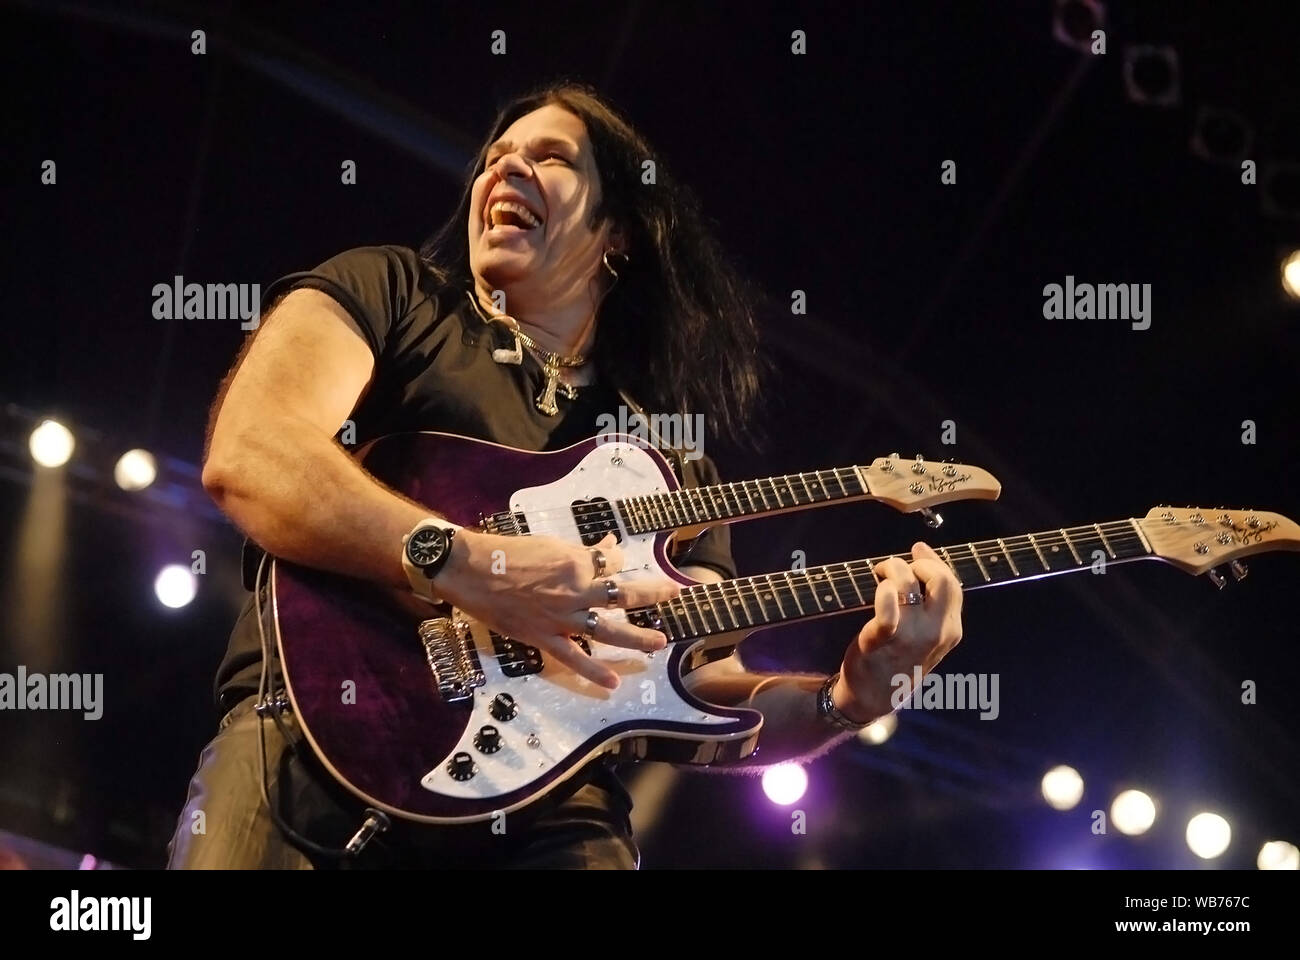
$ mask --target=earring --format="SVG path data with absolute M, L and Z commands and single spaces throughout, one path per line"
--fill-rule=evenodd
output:
M 617 282 L 619 274 L 609 262 L 609 255 L 614 252 L 617 256 L 622 257 L 624 264 L 631 261 L 625 254 L 617 253 L 612 247 L 602 255 L 602 261 L 605 267 Z

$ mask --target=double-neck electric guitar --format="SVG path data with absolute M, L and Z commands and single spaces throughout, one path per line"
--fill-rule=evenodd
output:
M 529 806 L 566 786 L 599 755 L 703 764 L 746 757 L 754 748 L 763 721 L 758 711 L 715 706 L 691 695 L 683 678 L 723 648 L 764 627 L 870 607 L 877 582 L 874 570 L 887 556 L 702 584 L 689 580 L 668 561 L 669 540 L 711 524 L 853 500 L 874 499 L 937 522 L 933 507 L 960 499 L 995 499 L 1001 487 L 991 475 L 975 467 L 886 457 L 858 466 L 681 490 L 663 455 L 630 437 L 598 438 L 555 452 L 534 453 L 440 433 L 406 433 L 379 439 L 360 452 L 363 467 L 391 487 L 457 523 L 502 535 L 544 534 L 590 545 L 615 532 L 626 562 L 617 579 L 665 575 L 685 585 L 675 599 L 639 609 L 603 611 L 664 632 L 670 644 L 655 654 L 577 639 L 587 651 L 620 674 L 622 684 L 611 692 L 457 610 L 421 619 L 377 586 L 277 560 L 272 563 L 270 616 L 290 701 L 306 737 L 322 763 L 343 785 L 371 806 L 407 820 L 447 824 L 470 823 Z M 1155 508 L 1147 516 L 937 548 L 966 591 L 1142 559 L 1161 559 L 1189 573 L 1211 573 L 1223 563 L 1242 577 L 1241 557 L 1265 550 L 1300 549 L 1300 526 L 1285 517 L 1260 511 Z

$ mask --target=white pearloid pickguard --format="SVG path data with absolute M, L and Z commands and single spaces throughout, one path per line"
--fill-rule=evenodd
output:
M 591 655 L 615 669 L 623 682 L 613 692 L 584 679 L 549 657 L 542 672 L 512 679 L 503 673 L 487 628 L 460 613 L 470 626 L 486 682 L 474 692 L 473 711 L 462 739 L 453 752 L 465 752 L 474 758 L 476 773 L 467 780 L 452 779 L 445 760 L 421 778 L 423 788 L 455 798 L 487 799 L 519 790 L 567 760 L 585 742 L 609 726 L 634 719 L 701 724 L 734 724 L 734 719 L 701 712 L 678 697 L 667 672 L 671 647 L 651 654 L 590 641 Z M 520 490 L 511 499 L 510 508 L 525 515 L 529 531 L 581 543 L 571 503 L 601 496 L 612 503 L 631 496 L 664 492 L 668 489 L 657 463 L 643 450 L 627 443 L 613 442 L 594 448 L 570 474 L 550 484 Z M 654 554 L 655 534 L 631 536 L 620 526 L 623 569 L 614 577 L 619 581 L 662 575 Z M 485 724 L 499 729 L 502 745 L 500 751 L 488 755 L 475 748 L 473 738 Z M 515 699 L 519 714 L 511 721 L 497 721 L 488 708 L 498 693 L 507 693 Z M 599 610 L 600 617 L 623 617 L 623 610 Z M 524 805 L 530 796 L 503 810 Z M 636 736 L 631 729 L 619 739 Z M 592 753 L 609 744 L 598 744 Z

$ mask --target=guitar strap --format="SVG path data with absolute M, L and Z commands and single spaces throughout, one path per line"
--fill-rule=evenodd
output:
M 655 428 L 652 419 L 636 401 L 624 389 L 619 388 L 617 392 L 631 410 L 639 416 L 651 438 L 653 444 L 668 460 L 678 482 L 683 484 L 684 478 L 682 450 L 666 442 Z
M 667 442 L 655 428 L 652 418 L 644 410 L 624 389 L 619 388 L 617 392 L 630 409 L 639 416 L 654 445 L 667 459 L 676 479 L 680 485 L 685 485 L 684 454 L 682 449 Z M 670 550 L 674 556 L 680 554 L 688 545 L 694 541 L 695 537 L 684 537 L 680 531 L 670 542 Z

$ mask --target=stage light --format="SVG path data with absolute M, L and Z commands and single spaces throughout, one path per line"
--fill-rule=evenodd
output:
M 1127 835 L 1140 835 L 1150 828 L 1154 821 L 1156 813 L 1153 801 L 1147 794 L 1138 790 L 1128 790 L 1119 794 L 1112 803 L 1111 812 L 1111 820 L 1116 829 Z
M 155 581 L 155 592 L 158 599 L 163 605 L 174 609 L 186 606 L 193 600 L 197 590 L 197 582 L 195 576 L 187 567 L 179 565 L 168 565 L 161 570 Z
M 138 491 L 144 489 L 155 481 L 157 473 L 155 457 L 143 449 L 132 449 L 123 454 L 118 460 L 114 470 L 114 478 L 120 488 L 127 491 Z
M 782 763 L 765 770 L 762 777 L 762 785 L 765 793 L 772 802 L 783 806 L 793 804 L 803 796 L 807 786 L 807 774 L 803 767 L 795 763 Z
M 1222 854 L 1230 844 L 1231 832 L 1229 824 L 1223 817 L 1213 813 L 1203 812 L 1192 817 L 1187 824 L 1186 833 L 1186 841 L 1192 852 L 1203 859 L 1212 859 Z
M 1295 870 L 1300 869 L 1300 849 L 1295 845 L 1285 841 L 1268 841 L 1261 847 L 1257 860 L 1257 867 L 1262 870 Z
M 1103 6 L 1095 0 L 1056 0 L 1053 19 L 1053 35 L 1055 39 L 1067 46 L 1085 53 L 1092 53 L 1093 32 L 1102 28 L 1105 20 L 1105 11 Z
M 64 465 L 70 458 L 75 446 L 73 435 L 64 425 L 52 419 L 45 419 L 33 430 L 29 440 L 29 449 L 34 460 L 42 466 L 53 468 Z
M 890 738 L 896 729 L 898 722 L 896 714 L 890 713 L 879 718 L 858 732 L 859 739 L 864 743 L 871 745 L 877 745 L 882 744 Z
M 1300 299 L 1300 250 L 1296 250 L 1284 260 L 1281 268 L 1283 288 L 1289 296 L 1295 299 Z
M 1127 95 L 1131 101 L 1138 104 L 1165 107 L 1177 105 L 1180 101 L 1179 61 L 1177 52 L 1171 47 L 1160 47 L 1145 45 L 1133 45 L 1125 49 L 1123 72 Z
M 1232 111 L 1203 105 L 1199 108 L 1190 143 L 1193 154 L 1208 162 L 1237 165 L 1250 156 L 1254 142 L 1254 130 L 1244 118 Z
M 1300 219 L 1300 163 L 1277 161 L 1268 161 L 1262 168 L 1259 179 L 1261 208 L 1264 213 L 1272 217 L 1284 219 Z
M 1060 765 L 1048 771 L 1042 778 L 1041 787 L 1044 798 L 1056 810 L 1069 810 L 1076 806 L 1082 797 L 1084 789 L 1084 781 L 1075 769 L 1067 765 Z

